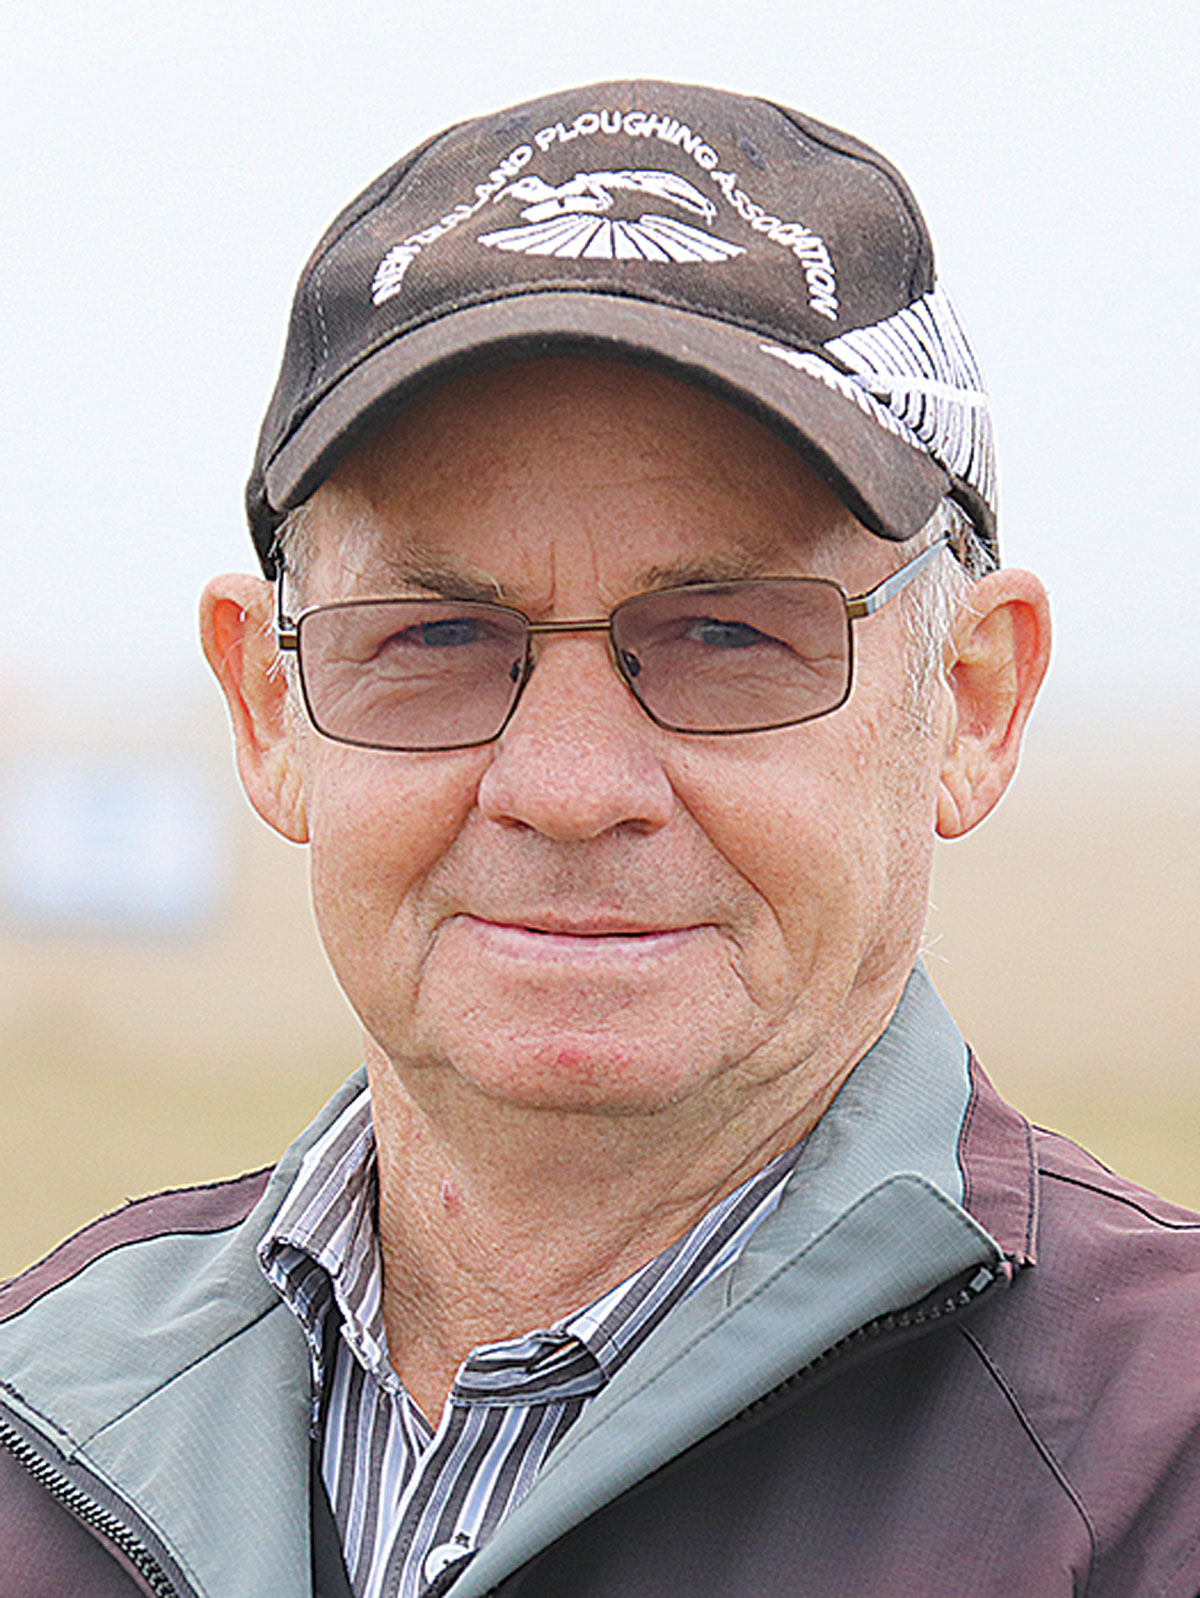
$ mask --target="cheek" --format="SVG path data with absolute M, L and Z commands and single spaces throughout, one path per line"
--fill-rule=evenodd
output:
M 763 972 L 775 961 L 781 981 L 808 982 L 819 972 L 860 960 L 872 944 L 924 917 L 923 859 L 932 845 L 920 846 L 925 834 L 932 840 L 932 821 L 925 818 L 924 775 L 890 719 L 865 713 L 839 721 L 838 716 L 722 751 L 717 767 L 695 755 L 682 766 L 678 785 L 682 801 L 713 845 L 752 889 L 759 908 L 756 937 L 746 955 Z
M 756 912 L 742 952 L 761 992 L 765 980 L 782 981 L 789 968 L 796 982 L 806 982 L 820 950 L 836 935 L 845 911 L 847 855 L 851 829 L 838 793 L 851 784 L 848 771 L 835 770 L 815 739 L 802 728 L 721 750 L 704 771 L 695 759 L 678 783 L 682 800 L 708 840 L 749 887 Z
M 336 966 L 338 949 L 377 945 L 379 940 L 392 938 L 418 920 L 421 884 L 454 842 L 473 806 L 483 760 L 478 749 L 422 756 L 356 749 L 326 743 L 309 765 L 305 794 L 311 845 L 311 868 L 314 906 L 321 932 Z

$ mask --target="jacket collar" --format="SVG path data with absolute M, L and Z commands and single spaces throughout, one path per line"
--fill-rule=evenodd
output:
M 1039 1188 L 1031 1125 L 1020 1113 L 1002 1100 L 973 1055 L 969 1056 L 971 1095 L 960 1132 L 958 1157 L 964 1180 L 962 1203 L 997 1240 L 1007 1258 L 1017 1267 L 1036 1264 Z

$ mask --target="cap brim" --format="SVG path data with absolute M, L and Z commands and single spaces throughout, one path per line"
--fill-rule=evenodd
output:
M 266 465 L 265 490 L 273 521 L 308 498 L 391 407 L 421 385 L 468 365 L 541 354 L 577 352 L 648 364 L 715 391 L 782 433 L 869 530 L 886 539 L 904 541 L 921 530 L 952 483 L 949 475 L 925 451 L 883 427 L 854 402 L 818 378 L 764 352 L 764 345 L 778 342 L 748 329 L 645 300 L 582 292 L 548 291 L 522 294 L 463 308 L 408 332 L 375 349 L 321 396 Z M 261 521 L 254 531 L 265 564 L 270 564 L 269 530 Z

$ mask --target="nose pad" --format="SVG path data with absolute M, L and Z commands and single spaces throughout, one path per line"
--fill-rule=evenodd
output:
M 648 833 L 668 823 L 674 809 L 674 793 L 657 748 L 661 735 L 636 702 L 599 640 L 566 636 L 544 641 L 529 664 L 520 663 L 524 680 L 518 701 L 480 780 L 478 803 L 484 815 L 500 824 L 524 827 L 562 841 L 588 839 L 625 827 Z

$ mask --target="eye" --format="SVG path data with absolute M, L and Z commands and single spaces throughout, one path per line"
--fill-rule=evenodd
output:
M 465 614 L 453 614 L 417 620 L 403 626 L 382 631 L 364 652 L 364 656 L 394 656 L 399 653 L 414 654 L 430 650 L 455 650 L 494 643 L 498 635 L 496 629 L 486 618 Z
M 416 628 L 405 630 L 418 635 L 411 642 L 433 647 L 458 647 L 482 641 L 486 633 L 486 627 L 478 618 L 466 616 L 453 616 L 422 623 Z
M 694 620 L 688 628 L 685 636 L 712 648 L 726 650 L 744 649 L 758 644 L 774 642 L 765 634 L 744 622 L 705 617 Z

